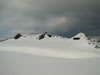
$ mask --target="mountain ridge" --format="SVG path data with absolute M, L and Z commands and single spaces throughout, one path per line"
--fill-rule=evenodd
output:
M 97 41 L 91 40 L 85 33 L 81 33 L 83 32 L 77 34 L 71 38 L 64 38 L 59 36 L 48 34 L 50 33 L 44 32 L 46 33 L 35 35 L 30 36 L 32 35 L 23 35 L 19 33 L 13 37 L 0 41 L 1 42 L 3 42 L 11 39 L 15 39 L 17 41 L 18 40 L 22 41 L 19 39 L 22 39 L 28 38 L 32 40 L 32 41 L 36 39 L 39 40 L 50 40 L 57 41 L 61 40 L 65 42 L 66 41 L 67 43 L 67 40 L 72 40 L 70 41 L 74 43 L 75 42 L 79 43 L 82 42 L 81 43 L 85 42 L 83 43 L 94 46 L 96 48 L 100 48 L 100 46 Z M 81 41 L 80 42 L 79 42 L 77 41 Z M 26 39 L 26 40 L 27 40 L 28 39 Z

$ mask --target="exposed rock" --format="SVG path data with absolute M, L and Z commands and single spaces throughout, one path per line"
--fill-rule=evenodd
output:
M 13 38 L 15 39 L 19 39 L 22 35 L 19 33 Z
M 44 39 L 47 34 L 48 37 L 52 37 L 52 35 L 51 35 L 46 32 L 44 33 L 43 34 L 39 36 L 39 40 L 43 39 L 43 37 Z

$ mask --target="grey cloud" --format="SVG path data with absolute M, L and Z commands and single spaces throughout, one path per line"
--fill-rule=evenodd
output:
M 6 30 L 7 28 L 11 29 L 9 31 L 10 34 L 15 32 L 30 33 L 39 33 L 47 31 L 53 34 L 56 34 L 66 36 L 71 36 L 79 32 L 84 32 L 90 35 L 100 35 L 100 21 L 99 23 L 100 15 L 100 1 L 98 0 L 0 0 L 0 19 L 0 28 L 2 28 L 3 27 L 6 32 L 5 28 Z M 0 31 L 2 32 L 1 29 Z

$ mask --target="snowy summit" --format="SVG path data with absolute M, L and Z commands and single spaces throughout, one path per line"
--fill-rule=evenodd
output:
M 1 42 L 0 43 L 0 64 L 1 67 L 0 68 L 1 71 L 0 72 L 1 75 L 6 75 L 7 72 L 7 75 L 11 75 L 18 72 L 18 75 L 83 75 L 99 75 L 100 73 L 99 69 L 100 69 L 99 65 L 96 65 L 99 64 L 100 62 L 100 47 L 98 43 L 97 42 L 93 42 L 88 36 L 83 33 L 80 33 L 71 38 L 65 38 L 52 35 L 51 35 L 46 32 L 43 34 L 35 35 L 29 36 L 31 35 L 23 35 L 19 33 L 14 37 L 6 40 L 4 40 Z M 97 66 L 98 70 L 93 70 L 97 68 L 94 66 Z M 6 70 L 2 70 L 3 67 Z M 95 64 L 93 63 L 95 62 L 98 64 Z M 5 65 L 9 65 L 10 66 L 5 66 Z M 66 71 L 67 69 L 68 71 L 68 72 Z M 92 66 L 93 68 L 90 67 Z M 91 62 L 91 66 L 90 64 Z M 17 75 L 16 73 L 15 75 Z M 6 72 L 3 72 L 4 71 Z
M 7 40 L 1 43 L 0 42 L 1 47 L 0 47 L 1 49 L 0 50 L 8 50 L 8 51 L 10 50 L 15 51 L 13 50 L 17 51 L 21 51 L 22 50 L 22 52 L 26 52 L 26 54 L 28 50 L 31 53 L 35 54 L 39 54 L 34 52 L 34 50 L 38 50 L 36 52 L 38 51 L 39 52 L 40 49 L 42 53 L 39 53 L 40 55 L 46 56 L 59 57 L 70 58 L 77 58 L 92 57 L 90 56 L 89 56 L 87 52 L 89 51 L 99 51 L 99 45 L 98 47 L 97 43 L 92 42 L 84 33 L 80 33 L 71 38 L 67 39 L 69 38 L 64 38 L 51 35 L 46 32 L 45 33 L 37 35 L 29 36 L 31 35 L 22 35 L 19 33 L 13 38 Z M 57 54 L 57 56 L 56 55 L 56 54 L 54 55 L 52 56 L 52 52 L 54 54 L 55 52 L 52 51 L 60 52 L 65 54 L 61 54 L 61 56 L 60 56 Z M 93 52 L 93 56 L 100 56 L 98 55 L 97 55 L 94 53 Z M 70 53 L 71 57 L 67 55 L 69 55 Z M 47 54 L 45 52 L 46 49 L 47 53 Z M 82 53 L 83 52 L 85 52 L 86 50 L 86 53 Z M 76 53 L 71 52 L 73 51 Z M 90 54 L 92 52 L 88 53 Z M 80 53 L 81 53 L 83 54 L 81 55 Z M 81 52 L 79 53 L 80 50 Z M 21 50 L 20 49 L 21 47 Z M 17 49 L 19 50 L 16 50 Z

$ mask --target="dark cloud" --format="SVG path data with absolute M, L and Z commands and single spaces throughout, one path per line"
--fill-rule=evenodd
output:
M 86 34 L 93 35 L 100 35 L 100 1 L 98 0 L 0 0 L 0 32 L 7 32 L 3 35 L 13 34 L 18 33 L 16 32 L 27 33 L 39 33 L 47 31 L 53 34 L 55 34 L 65 36 L 72 36 L 79 32 L 85 32 Z M 4 34 L 0 34 L 2 35 Z

